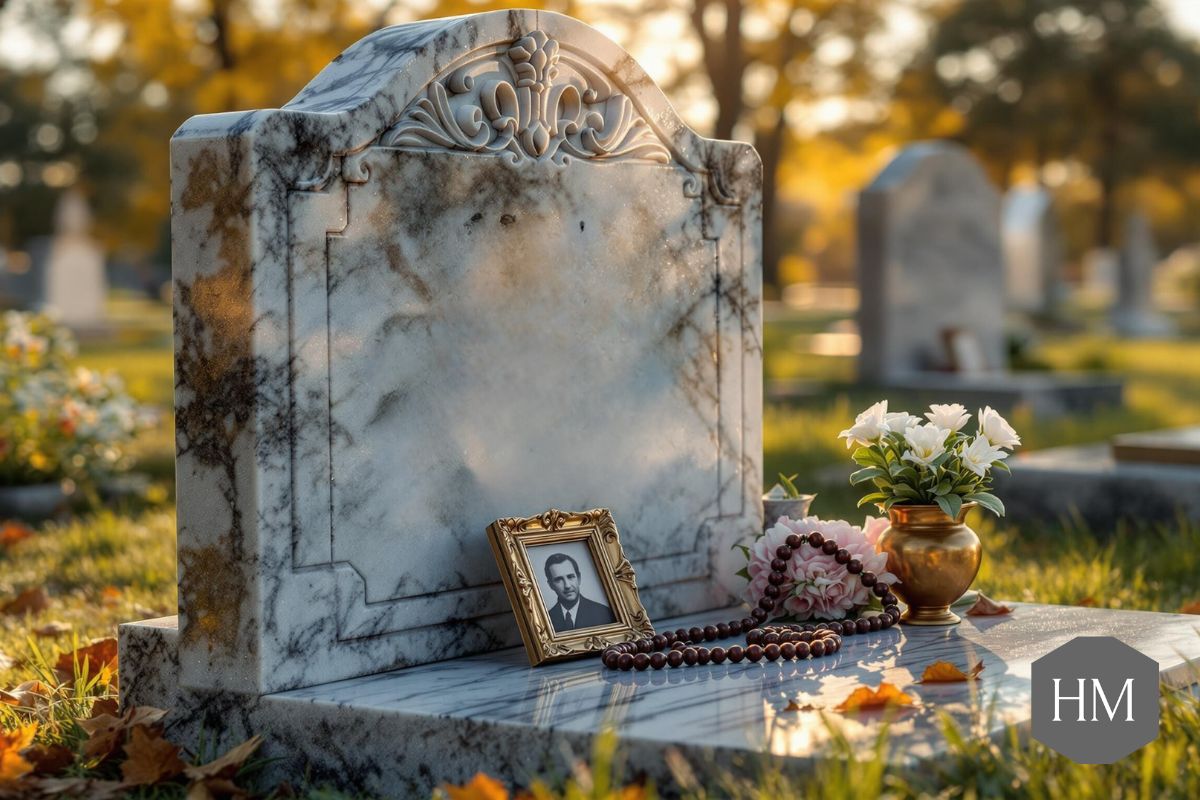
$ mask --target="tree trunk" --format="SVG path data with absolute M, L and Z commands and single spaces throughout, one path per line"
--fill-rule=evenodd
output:
M 787 124 L 782 111 L 773 126 L 756 137 L 755 145 L 762 161 L 763 173 L 763 205 L 762 258 L 764 287 L 779 288 L 779 262 L 782 255 L 778 219 L 778 173 L 786 143 Z

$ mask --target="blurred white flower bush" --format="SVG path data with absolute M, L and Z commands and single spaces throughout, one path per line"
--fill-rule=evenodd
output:
M 851 457 L 861 468 L 850 476 L 853 485 L 870 485 L 874 489 L 859 500 L 859 505 L 876 504 L 886 510 L 895 505 L 937 504 L 948 516 L 956 517 L 964 503 L 974 502 L 1002 517 L 1005 506 L 991 492 L 991 469 L 1009 470 L 1004 460 L 1021 441 L 1014 428 L 997 412 L 988 406 L 978 412 L 976 432 L 965 432 L 971 416 L 961 404 L 932 405 L 923 420 L 906 412 L 889 412 L 886 400 L 873 405 L 857 417 L 853 426 L 841 433 L 848 447 L 857 447 Z
M 104 374 L 68 364 L 77 352 L 71 332 L 46 316 L 9 310 L 0 317 L 0 485 L 11 486 L 63 481 L 86 485 L 128 468 L 130 460 L 125 449 L 138 432 L 153 423 L 153 417 L 134 403 L 115 374 Z

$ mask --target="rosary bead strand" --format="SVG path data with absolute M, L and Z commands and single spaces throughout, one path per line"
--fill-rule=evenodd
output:
M 747 618 L 701 627 L 681 628 L 610 646 L 602 653 L 602 662 L 606 667 L 622 671 L 671 668 L 731 662 L 815 658 L 839 652 L 844 637 L 888 628 L 900 621 L 900 613 L 896 596 L 844 548 L 815 531 L 805 535 L 791 533 L 776 550 L 764 593 Z M 786 583 L 787 562 L 806 544 L 832 556 L 877 597 L 884 607 L 883 613 L 869 618 L 803 624 L 763 625 L 782 600 L 780 587 Z M 747 645 L 705 647 L 700 644 L 743 634 Z

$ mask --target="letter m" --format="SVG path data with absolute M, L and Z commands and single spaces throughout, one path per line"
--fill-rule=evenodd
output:
M 1114 703 L 1110 705 L 1099 678 L 1092 678 L 1093 713 L 1090 721 L 1097 721 L 1097 710 L 1102 702 L 1110 721 L 1113 720 L 1123 697 L 1126 702 L 1126 722 L 1133 722 L 1132 699 L 1133 678 L 1127 678 L 1124 682 L 1122 689 Z

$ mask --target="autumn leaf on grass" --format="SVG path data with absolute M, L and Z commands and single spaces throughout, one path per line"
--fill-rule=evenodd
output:
M 504 785 L 495 779 L 479 771 L 468 783 L 461 786 L 453 785 L 444 785 L 442 788 L 450 800 L 508 800 L 509 794 Z
M 117 673 L 118 642 L 116 638 L 111 637 L 96 640 L 84 647 L 79 648 L 71 652 L 61 654 L 55 665 L 55 674 L 65 683 L 71 683 L 75 680 L 77 663 L 80 677 L 85 683 L 93 676 L 100 676 L 100 683 L 107 685 Z
M 970 616 L 988 616 L 1008 614 L 1013 610 L 1008 606 L 995 601 L 980 592 L 977 601 L 967 610 L 966 614 Z
M 889 706 L 906 706 L 913 705 L 913 698 L 900 690 L 892 684 L 885 681 L 881 683 L 877 690 L 866 687 L 860 687 L 854 690 L 842 703 L 834 708 L 838 711 L 844 713 L 852 711 L 880 709 Z
M 32 631 L 36 636 L 43 637 L 48 637 L 60 635 L 70 632 L 72 628 L 71 624 L 60 621 L 51 621 L 40 626 L 33 628 Z
M 108 606 L 114 606 L 120 602 L 122 595 L 120 589 L 114 586 L 109 585 L 104 587 L 100 593 L 100 600 L 103 605 Z
M 262 737 L 256 735 L 231 749 L 222 756 L 207 764 L 199 766 L 189 766 L 185 768 L 185 774 L 192 782 L 187 795 L 188 800 L 207 800 L 212 797 L 219 797 L 245 794 L 242 790 L 234 784 L 233 780 L 237 773 L 262 743 Z
M 51 775 L 60 773 L 72 765 L 75 759 L 75 754 L 73 750 L 61 744 L 48 744 L 44 745 L 34 745 L 22 751 L 22 755 L 32 766 L 33 773 L 39 775 Z
M 23 683 L 10 691 L 0 690 L 0 703 L 7 705 L 33 709 L 42 706 L 48 706 L 55 690 L 51 686 L 36 680 L 31 680 Z
M 132 729 L 124 749 L 127 758 L 121 765 L 123 783 L 128 786 L 149 786 L 174 778 L 183 772 L 186 766 L 179 756 L 180 748 L 163 739 L 160 732 L 156 730 L 149 730 L 142 725 Z
M 23 523 L 14 520 L 10 520 L 0 524 L 0 550 L 4 549 L 32 536 L 34 531 L 28 526 Z
M 37 781 L 35 786 L 43 796 L 50 798 L 86 798 L 86 800 L 105 800 L 120 796 L 127 796 L 127 792 L 119 782 L 83 777 L 61 777 L 57 778 L 43 778 Z
M 14 598 L 0 605 L 0 611 L 7 614 L 18 615 L 29 613 L 36 613 L 44 610 L 49 607 L 49 600 L 43 588 L 36 586 L 24 590 Z
M 21 751 L 31 745 L 37 730 L 37 723 L 30 724 L 7 731 L 0 730 L 0 787 L 15 781 L 33 770 L 33 765 L 22 756 Z
M 961 682 L 977 679 L 984 666 L 982 662 L 977 663 L 965 673 L 956 666 L 948 662 L 939 660 L 932 663 L 926 667 L 919 682 L 924 683 L 938 683 Z
M 89 718 L 95 718 L 103 714 L 107 714 L 111 716 L 119 716 L 119 703 L 117 699 L 109 697 L 96 698 L 92 706 Z
M 131 706 L 124 715 L 119 716 L 107 713 L 101 713 L 86 720 L 80 720 L 76 723 L 88 736 L 83 749 L 85 756 L 102 760 L 110 756 L 124 743 L 127 731 L 138 726 L 152 727 L 158 724 L 169 712 L 148 706 L 138 707 Z

